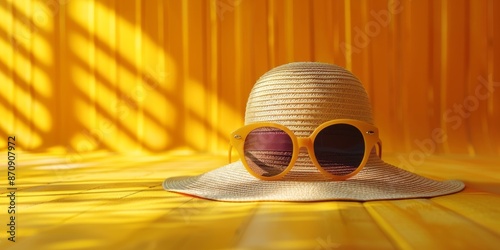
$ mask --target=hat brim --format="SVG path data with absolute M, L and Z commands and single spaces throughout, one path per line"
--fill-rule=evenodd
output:
M 223 201 L 315 201 L 338 200 L 365 201 L 416 198 L 426 198 L 449 194 L 461 191 L 464 187 L 464 183 L 458 180 L 436 181 L 407 171 L 384 162 L 377 157 L 372 155 L 366 166 L 356 176 L 344 181 L 304 181 L 290 180 L 268 181 L 260 180 L 249 174 L 242 163 L 238 161 L 197 176 L 168 178 L 163 183 L 163 187 L 168 191 L 182 193 L 209 199 Z

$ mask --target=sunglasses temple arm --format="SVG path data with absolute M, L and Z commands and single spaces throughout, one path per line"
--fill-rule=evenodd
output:
M 381 140 L 378 140 L 377 144 L 379 147 L 379 158 L 382 158 L 382 144 Z
M 232 158 L 231 160 L 232 150 L 232 146 L 230 143 L 229 147 L 228 158 L 230 164 L 231 162 Z

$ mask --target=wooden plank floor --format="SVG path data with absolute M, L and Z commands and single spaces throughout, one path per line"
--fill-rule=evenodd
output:
M 0 202 L 0 218 L 1 228 L 0 249 L 255 249 L 483 249 L 500 249 L 500 188 L 499 159 L 472 158 L 459 156 L 449 157 L 428 157 L 425 163 L 412 171 L 432 178 L 461 179 L 466 183 L 466 189 L 461 193 L 436 198 L 365 202 L 313 202 L 309 203 L 275 202 L 235 203 L 209 201 L 164 191 L 160 185 L 165 177 L 181 175 L 194 175 L 226 164 L 226 156 L 188 155 L 125 156 L 102 153 L 84 155 L 78 163 L 67 164 L 64 155 L 22 154 L 18 155 L 17 184 L 16 243 L 7 240 L 8 206 L 6 168 L 2 165 L 1 176 L 2 196 Z M 383 157 L 387 162 L 398 163 L 397 156 Z

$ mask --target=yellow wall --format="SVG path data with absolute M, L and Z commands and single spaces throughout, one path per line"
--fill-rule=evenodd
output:
M 278 1 L 250 0 L 173 1 L 89 0 L 0 0 L 0 134 L 4 139 L 9 135 L 16 135 L 19 147 L 32 151 L 59 150 L 76 153 L 102 149 L 121 152 L 161 152 L 178 149 L 211 152 L 227 150 L 227 134 L 242 125 L 247 95 L 257 78 L 271 68 L 292 61 L 320 61 L 334 63 L 352 70 L 361 80 L 369 93 L 386 152 L 408 152 L 419 147 L 415 140 L 426 142 L 430 152 L 477 155 L 494 155 L 500 153 L 500 89 L 497 85 L 500 80 L 500 1 L 492 0 L 335 1 L 282 0 Z M 442 141 L 432 134 L 440 130 L 448 136 Z M 465 104 L 468 109 L 461 113 L 459 106 Z

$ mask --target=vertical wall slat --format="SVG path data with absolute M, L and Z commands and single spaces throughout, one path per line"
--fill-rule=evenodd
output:
M 14 129 L 19 138 L 24 139 L 18 143 L 21 148 L 29 149 L 38 146 L 41 142 L 41 135 L 34 131 L 35 127 L 33 123 L 34 117 L 33 110 L 35 99 L 33 88 L 32 76 L 33 66 L 33 49 L 32 51 L 34 31 L 36 33 L 36 27 L 31 18 L 32 2 L 23 2 L 17 1 L 12 3 L 12 8 L 14 15 L 14 25 L 13 30 L 16 41 L 16 52 L 13 56 L 13 79 L 16 86 L 13 96 L 13 102 L 17 112 L 14 124 Z
M 24 71 L 25 79 L 28 84 L 28 88 L 26 92 L 27 96 L 27 100 L 22 104 L 20 103 L 21 106 L 24 106 L 27 118 L 29 118 L 29 121 L 27 125 L 28 129 L 26 145 L 27 148 L 33 148 L 39 146 L 41 143 L 41 134 L 35 132 L 36 127 L 34 123 L 36 102 L 38 97 L 34 91 L 33 80 L 33 72 L 35 64 L 34 61 L 33 49 L 34 45 L 34 37 L 37 31 L 37 28 L 33 21 L 32 17 L 33 9 L 33 2 L 29 2 L 25 5 L 26 9 L 26 21 L 29 29 L 29 40 L 27 44 L 27 48 L 28 54 L 25 59 L 25 64 L 21 63 L 20 66 L 20 71 Z M 21 72 L 18 73 L 22 74 Z
M 390 123 L 391 126 L 389 130 L 391 134 L 390 137 L 393 150 L 404 150 L 406 138 L 405 139 L 404 127 L 406 122 L 403 118 L 403 112 L 402 108 L 404 105 L 404 89 L 401 77 L 402 62 L 401 57 L 404 52 L 404 40 L 401 39 L 401 34 L 404 24 L 405 18 L 410 12 L 410 8 L 409 2 L 390 0 L 386 9 L 388 10 L 398 3 L 399 3 L 398 8 L 401 8 L 401 12 L 397 14 L 389 12 L 393 20 L 388 25 L 388 39 L 389 41 L 387 50 L 388 57 L 386 59 L 390 68 L 388 88 L 389 95 L 387 96 L 391 110 L 390 115 L 386 118 Z
M 90 138 L 93 138 L 98 147 L 107 150 L 115 151 L 117 146 L 115 139 L 117 135 L 117 126 L 115 125 L 118 121 L 118 113 L 117 106 L 119 105 L 117 91 L 118 91 L 117 70 L 117 53 L 116 49 L 117 41 L 116 26 L 117 28 L 115 13 L 108 10 L 115 8 L 115 1 L 107 1 L 105 2 L 96 2 L 95 9 L 96 9 L 94 27 L 95 31 L 94 42 L 96 45 L 95 49 L 94 72 L 96 84 L 96 110 L 97 112 L 96 121 L 93 127 L 89 129 Z
M 286 19 L 286 15 L 290 10 L 290 8 L 286 8 L 287 1 L 281 0 L 275 1 L 270 1 L 272 8 L 271 8 L 273 20 L 273 35 L 272 35 L 274 39 L 273 48 L 274 55 L 270 55 L 274 57 L 274 65 L 271 66 L 274 67 L 284 64 L 288 62 L 287 57 L 287 50 L 290 45 L 287 41 L 287 30 L 286 26 L 287 24 Z
M 411 49 L 411 34 L 412 1 L 404 1 L 389 1 L 387 9 L 391 14 L 393 21 L 390 25 L 393 44 L 392 46 L 394 50 L 393 63 L 393 73 L 392 88 L 396 90 L 396 94 L 392 98 L 394 110 L 395 123 L 399 125 L 396 136 L 402 139 L 398 141 L 393 142 L 398 145 L 399 150 L 407 152 L 411 145 L 409 138 L 409 121 L 406 107 L 408 103 L 408 98 L 415 86 L 408 85 L 404 76 L 405 69 L 410 69 L 414 67 L 412 64 L 412 59 L 409 57 Z
M 500 127 L 500 118 L 498 114 L 500 113 L 500 37 L 500 32 L 497 31 L 500 29 L 500 2 L 490 0 L 489 5 L 490 10 L 488 16 L 490 17 L 488 25 L 490 29 L 488 38 L 492 39 L 488 43 L 488 52 L 492 54 L 492 58 L 488 62 L 488 69 L 489 85 L 493 91 L 490 98 L 488 100 L 488 120 L 491 125 L 491 130 L 489 132 L 491 141 L 496 144 L 496 149 L 493 155 L 500 155 L 500 143 L 498 138 L 500 138 L 500 130 L 497 129 Z
M 247 98 L 253 85 L 258 78 L 268 67 L 267 42 L 267 29 L 266 25 L 267 13 L 267 4 L 263 1 L 252 2 L 244 1 L 240 1 L 235 3 L 235 16 L 238 21 L 236 26 L 237 30 L 235 35 L 238 42 L 237 45 L 239 52 L 237 68 L 237 78 L 235 79 L 238 84 L 237 99 L 237 103 L 235 111 L 238 118 L 239 126 L 243 125 Z M 259 7 L 258 11 L 255 7 Z M 231 127 L 231 131 L 235 129 Z M 255 15 L 257 12 L 259 15 Z
M 220 8 L 224 8 L 225 12 L 221 12 L 217 19 L 219 35 L 218 46 L 219 64 L 219 86 L 217 96 L 219 118 L 216 133 L 217 133 L 220 147 L 227 147 L 228 134 L 242 125 L 243 118 L 237 110 L 241 110 L 238 104 L 241 94 L 237 94 L 240 90 L 240 83 L 236 81 L 237 77 L 235 67 L 237 66 L 235 63 L 241 55 L 241 51 L 236 52 L 239 45 L 237 45 L 238 39 L 234 36 L 238 28 L 236 20 L 237 20 L 235 1 L 219 1 Z M 223 87 L 220 85 L 221 81 L 226 83 Z
M 429 66 L 429 75 L 428 79 L 429 83 L 428 96 L 428 121 L 430 128 L 440 128 L 444 130 L 444 127 L 442 123 L 442 115 L 440 111 L 440 106 L 441 98 L 440 94 L 442 77 L 441 60 L 442 42 L 443 30 L 441 25 L 443 12 L 442 8 L 443 4 L 441 2 L 429 0 L 429 10 L 430 14 L 429 21 L 427 28 L 429 31 L 429 49 L 427 53 L 429 55 L 427 63 Z M 436 153 L 444 153 L 444 141 L 440 145 L 436 147 Z
M 468 57 L 468 75 L 465 81 L 467 85 L 467 95 L 464 99 L 464 104 L 470 106 L 470 116 L 464 125 L 466 128 L 467 136 L 474 150 L 474 154 L 489 154 L 493 153 L 492 146 L 492 142 L 488 139 L 490 135 L 487 131 L 492 130 L 488 121 L 488 98 L 489 94 L 487 90 L 481 83 L 482 80 L 487 79 L 488 75 L 488 39 L 484 39 L 488 37 L 488 11 L 487 0 L 482 1 L 478 1 L 474 4 L 468 2 L 467 6 L 470 11 L 469 17 L 467 21 L 469 25 L 467 38 L 469 42 Z
M 432 110 L 429 98 L 430 92 L 432 85 L 430 81 L 430 73 L 432 65 L 428 65 L 430 54 L 425 52 L 430 50 L 432 45 L 430 41 L 431 37 L 431 32 L 428 28 L 432 25 L 432 18 L 421 18 L 431 12 L 429 2 L 425 1 L 412 1 L 410 5 L 407 1 L 405 7 L 400 14 L 405 17 L 406 25 L 402 29 L 402 36 L 404 49 L 402 53 L 403 57 L 401 68 L 402 80 L 399 84 L 405 85 L 405 96 L 403 99 L 403 120 L 404 120 L 406 144 L 407 150 L 417 150 L 426 155 L 435 153 L 441 142 L 436 142 L 432 130 L 440 128 L 432 126 L 429 120 Z
M 369 71 L 363 67 L 364 60 L 369 52 L 370 43 L 372 42 L 372 38 L 370 36 L 366 36 L 366 29 L 368 26 L 369 19 L 367 11 L 368 5 L 367 1 L 351 1 L 350 5 L 351 19 L 351 26 L 350 30 L 351 36 L 351 45 L 358 51 L 353 51 L 350 56 L 351 58 L 351 70 L 365 85 L 368 81 L 369 76 L 365 73 Z
M 342 47 L 342 43 L 349 43 L 352 41 L 348 41 L 348 37 L 346 37 L 346 27 L 345 20 L 351 20 L 346 17 L 350 14 L 343 11 L 347 8 L 345 7 L 346 1 L 328 1 L 329 5 L 329 20 L 332 24 L 332 29 L 327 31 L 327 33 L 333 33 L 333 43 L 329 46 L 332 46 L 334 50 L 333 53 L 333 63 L 343 67 L 347 68 L 347 57 L 346 52 L 344 47 Z
M 212 94 L 205 89 L 205 77 L 204 70 L 205 66 L 204 55 L 204 47 L 205 41 L 203 29 L 204 15 L 205 10 L 202 2 L 183 2 L 182 8 L 183 18 L 183 28 L 182 32 L 183 50 L 183 95 L 185 123 L 185 137 L 189 146 L 197 150 L 205 150 L 208 144 L 206 120 L 207 109 L 206 96 Z
M 386 23 L 383 28 L 381 24 L 379 29 L 377 36 L 373 35 L 371 39 L 366 33 L 361 34 L 360 28 L 357 32 L 360 38 L 352 40 L 361 54 L 368 49 L 370 50 L 370 63 L 368 64 L 370 75 L 364 76 L 370 84 L 368 88 L 373 108 L 373 115 L 375 123 L 379 128 L 383 145 L 384 151 L 389 152 L 397 149 L 393 142 L 400 125 L 393 121 L 394 113 L 395 110 L 391 101 L 391 96 L 395 94 L 391 84 L 391 73 L 395 70 L 391 68 L 390 59 L 393 55 L 388 47 L 391 38 L 390 35 L 391 23 L 395 22 L 394 17 L 391 16 L 391 21 Z M 370 9 L 378 13 L 382 11 L 387 11 L 387 1 L 376 1 L 370 3 Z M 371 42 L 361 43 L 363 34 L 366 40 Z M 373 23 L 377 24 L 380 22 L 375 22 L 373 17 Z
M 267 42 L 268 46 L 267 49 L 269 54 L 268 57 L 268 62 L 270 66 L 270 68 L 272 68 L 276 66 L 276 29 L 275 14 L 275 10 L 276 6 L 275 1 L 267 1 L 267 5 L 268 9 L 267 14 Z
M 115 109 L 117 113 L 117 127 L 118 131 L 116 143 L 118 145 L 118 152 L 137 152 L 138 148 L 136 142 L 138 138 L 138 124 L 139 96 L 137 92 L 138 75 L 136 46 L 137 42 L 136 33 L 136 5 L 135 1 L 126 1 L 116 5 L 119 14 L 117 22 L 117 64 L 119 65 L 117 73 L 117 91 L 118 99 L 115 105 Z
M 134 87 L 135 95 L 137 100 L 136 121 L 136 132 L 135 130 L 136 138 L 135 136 L 136 151 L 139 153 L 143 151 L 144 131 L 144 114 L 143 110 L 144 108 L 143 95 L 144 95 L 142 86 L 141 75 L 141 70 L 143 62 L 142 57 L 142 49 L 143 45 L 142 32 L 142 26 L 141 24 L 143 19 L 142 12 L 143 7 L 142 5 L 142 1 L 138 0 L 135 0 L 134 10 L 135 10 L 133 23 L 134 27 L 134 52 L 135 56 L 134 65 L 135 68 L 134 73 Z
M 351 6 L 351 0 L 344 0 L 344 14 L 345 12 L 344 21 L 344 28 L 345 34 L 344 32 L 345 43 L 349 45 L 353 45 L 351 27 L 352 27 Z M 352 71 L 352 49 L 346 49 L 347 52 L 345 56 L 346 63 L 345 66 L 346 69 Z
M 212 93 L 218 93 L 219 85 L 219 66 L 218 61 L 219 57 L 218 48 L 219 33 L 218 24 L 218 11 L 217 0 L 211 0 L 209 3 L 209 14 L 207 17 L 206 27 L 207 47 L 206 56 L 207 54 L 207 80 L 209 84 L 209 91 Z M 215 135 L 217 134 L 219 121 L 218 100 L 218 96 L 214 94 L 210 96 L 210 115 L 209 119 L 210 125 L 210 131 L 211 135 L 209 144 L 209 148 L 212 152 L 217 151 L 221 148 L 220 142 Z
M 63 147 L 66 158 L 66 162 L 72 162 L 80 159 L 77 154 L 78 150 L 77 145 L 70 139 L 74 133 L 72 127 L 75 120 L 73 110 L 75 110 L 74 105 L 70 100 L 76 98 L 76 97 L 64 93 L 72 93 L 74 84 L 71 82 L 70 73 L 70 66 L 67 62 L 71 55 L 69 53 L 70 49 L 67 40 L 66 30 L 72 25 L 68 18 L 70 15 L 71 8 L 68 4 L 66 7 L 60 9 L 56 19 L 57 33 L 57 46 L 58 76 L 55 81 L 56 90 L 58 94 L 57 116 L 56 120 L 58 125 L 57 131 Z
M 311 15 L 312 2 L 310 1 L 293 0 L 286 3 L 291 7 L 291 10 L 287 10 L 287 32 L 289 36 L 287 36 L 287 41 L 289 48 L 289 53 L 293 54 L 289 61 L 312 61 L 314 52 L 314 42 L 312 34 L 311 23 L 313 18 Z
M 464 108 L 463 103 L 466 96 L 466 90 L 465 79 L 467 79 L 468 71 L 467 63 L 468 57 L 468 47 L 466 17 L 468 13 L 468 9 L 466 9 L 465 1 L 448 1 L 446 5 L 447 9 L 445 19 L 446 32 L 443 32 L 444 39 L 443 40 L 444 50 L 442 54 L 442 72 L 443 76 L 441 84 L 441 111 L 443 126 L 448 139 L 443 144 L 445 147 L 445 152 L 459 154 L 473 154 L 473 149 L 467 137 L 465 125 L 466 119 L 469 119 L 470 112 Z
M 271 58 L 272 52 L 268 49 L 269 47 L 270 34 L 272 34 L 271 27 L 269 27 L 269 19 L 272 14 L 267 1 L 253 1 L 249 7 L 248 2 L 243 2 L 241 12 L 250 12 L 247 21 L 246 19 L 248 30 L 245 31 L 252 34 L 251 39 L 249 42 L 251 47 L 251 54 L 249 56 L 248 60 L 252 63 L 253 67 L 252 75 L 250 79 L 246 79 L 245 89 L 245 93 L 248 95 L 255 82 L 258 78 L 272 67 L 272 63 L 269 58 Z M 246 103 L 247 96 L 244 95 L 242 101 Z M 247 4 L 245 9 L 243 4 Z
M 54 126 L 54 118 L 57 113 L 52 113 L 56 108 L 56 98 L 54 98 L 54 88 L 51 81 L 51 76 L 57 75 L 54 67 L 55 63 L 53 46 L 55 38 L 54 29 L 54 15 L 56 15 L 58 10 L 58 5 L 51 8 L 42 1 L 33 1 L 31 5 L 31 12 L 29 16 L 32 33 L 30 38 L 31 46 L 30 54 L 32 69 L 31 75 L 33 104 L 32 107 L 32 121 L 36 117 L 36 122 L 33 123 L 31 129 L 33 134 L 34 144 L 30 146 L 34 148 L 41 147 L 52 147 L 57 145 L 57 141 L 55 131 L 50 128 Z M 43 138 L 54 138 L 54 140 L 46 140 Z
M 164 24 L 166 21 L 163 14 L 164 8 L 162 1 L 148 1 L 142 3 L 141 19 L 142 39 L 141 53 L 142 61 L 139 75 L 140 79 L 138 89 L 142 106 L 142 117 L 143 121 L 142 136 L 141 143 L 142 141 L 143 150 L 153 152 L 160 152 L 172 146 L 174 142 L 170 135 L 175 133 L 174 123 L 171 120 L 175 117 L 172 97 L 168 92 L 168 88 L 164 87 L 166 84 L 166 78 L 170 76 L 167 72 L 167 65 L 171 65 L 171 58 L 164 47 L 164 34 L 166 27 Z
M 4 91 L 0 92 L 0 111 L 5 118 L 3 123 L 0 123 L 0 135 L 4 138 L 14 135 L 15 129 L 15 121 L 18 112 L 16 109 L 14 101 L 14 96 L 16 89 L 15 81 L 14 77 L 15 73 L 14 68 L 14 56 L 18 42 L 14 32 L 14 26 L 15 18 L 13 14 L 13 4 L 7 0 L 0 3 L 0 10 L 4 19 L 4 23 L 0 23 L 0 49 L 5 52 L 1 58 L 0 56 L 0 81 L 3 83 Z M 2 149 L 7 146 L 0 147 Z
M 333 30 L 333 25 L 332 16 L 334 16 L 333 11 L 331 7 L 333 1 L 323 0 L 318 1 L 311 1 L 311 9 L 310 13 L 312 20 L 309 26 L 312 34 L 312 42 L 311 47 L 313 47 L 312 60 L 322 62 L 328 62 L 333 63 L 334 59 L 334 39 L 335 33 Z

